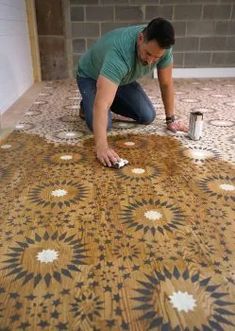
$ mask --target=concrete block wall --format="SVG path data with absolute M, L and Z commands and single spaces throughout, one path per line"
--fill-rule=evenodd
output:
M 72 42 L 73 64 L 75 68 L 79 56 L 85 52 L 92 44 L 94 41 L 106 32 L 112 29 L 128 25 L 145 23 L 149 22 L 152 18 L 159 16 L 167 18 L 173 23 L 176 33 L 176 44 L 174 47 L 174 59 L 175 67 L 187 68 L 213 67 L 235 67 L 235 0 L 117 0 L 70 0 L 71 38 Z

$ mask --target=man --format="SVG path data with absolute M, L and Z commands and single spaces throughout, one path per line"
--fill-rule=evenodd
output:
M 147 25 L 142 25 L 120 28 L 107 33 L 103 36 L 81 57 L 78 67 L 77 83 L 82 97 L 81 107 L 88 127 L 93 131 L 94 135 L 96 156 L 101 163 L 105 166 L 110 166 L 120 159 L 118 155 L 113 149 L 109 147 L 107 136 L 107 130 L 111 129 L 112 121 L 112 117 L 110 110 L 115 113 L 129 117 L 141 124 L 149 124 L 155 119 L 155 111 L 150 100 L 136 80 L 157 68 L 159 82 L 166 115 L 166 120 L 167 128 L 173 132 L 182 131 L 188 131 L 183 123 L 175 120 L 174 109 L 174 95 L 172 75 L 172 67 L 173 63 L 172 54 L 172 46 L 175 42 L 174 35 L 174 29 L 170 22 L 162 18 L 155 18 Z

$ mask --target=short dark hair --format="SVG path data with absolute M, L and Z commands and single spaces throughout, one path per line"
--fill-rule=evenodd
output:
M 157 41 L 158 45 L 162 48 L 166 49 L 171 47 L 175 42 L 175 32 L 173 27 L 171 23 L 167 20 L 163 18 L 159 17 L 158 17 L 149 22 L 149 24 L 145 27 L 143 31 L 144 37 L 146 42 L 153 40 Z

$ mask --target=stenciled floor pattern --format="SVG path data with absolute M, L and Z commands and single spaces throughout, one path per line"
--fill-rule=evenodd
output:
M 219 79 L 215 80 L 179 80 L 175 82 L 177 115 L 188 123 L 190 110 L 204 111 L 204 135 L 200 141 L 190 141 L 185 133 L 173 135 L 165 130 L 164 113 L 156 80 L 143 80 L 144 87 L 156 107 L 157 117 L 153 125 L 143 126 L 130 122 L 114 121 L 112 131 L 109 136 L 110 142 L 122 157 L 128 159 L 130 164 L 122 169 L 116 170 L 103 167 L 96 161 L 92 136 L 78 115 L 78 106 L 80 98 L 73 80 L 47 82 L 41 93 L 15 129 L 0 145 L 0 213 L 1 229 L 0 284 L 0 330 L 67 330 L 72 331 L 105 330 L 218 331 L 235 330 L 235 235 L 234 214 L 235 186 L 234 169 L 235 79 Z

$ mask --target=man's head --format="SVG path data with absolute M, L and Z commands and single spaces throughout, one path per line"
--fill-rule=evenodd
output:
M 164 55 L 165 50 L 171 47 L 175 43 L 174 28 L 170 22 L 162 18 L 155 18 L 145 27 L 143 31 L 139 33 L 137 41 L 137 53 L 139 59 L 143 65 L 150 65 L 159 60 L 160 57 Z

